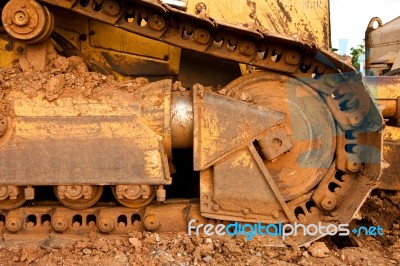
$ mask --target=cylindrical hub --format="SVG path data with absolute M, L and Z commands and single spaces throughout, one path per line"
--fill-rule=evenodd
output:
M 179 92 L 181 91 L 177 91 L 171 93 L 171 140 L 173 148 L 189 148 L 193 147 L 193 97 L 191 91 Z

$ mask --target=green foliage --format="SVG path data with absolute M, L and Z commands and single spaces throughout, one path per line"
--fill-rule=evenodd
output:
M 363 54 L 365 53 L 365 45 L 361 44 L 354 48 L 353 46 L 350 50 L 350 54 L 352 58 L 352 64 L 354 68 L 356 68 L 357 71 L 360 71 L 359 57 Z

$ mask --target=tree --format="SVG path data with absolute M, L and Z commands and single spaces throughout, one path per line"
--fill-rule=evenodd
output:
M 365 45 L 361 44 L 362 45 L 357 45 L 357 47 L 352 47 L 350 50 L 350 54 L 352 58 L 353 59 L 351 59 L 353 67 L 356 68 L 357 71 L 360 71 L 360 68 L 359 57 L 365 53 Z

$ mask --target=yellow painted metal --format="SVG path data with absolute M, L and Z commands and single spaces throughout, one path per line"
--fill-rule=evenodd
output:
M 26 46 L 18 42 L 11 42 L 8 40 L 4 38 L 3 39 L 1 33 L 0 35 L 0 67 L 2 67 L 7 68 L 12 67 L 13 62 L 18 59 L 20 55 L 23 51 L 25 47 Z M 7 45 L 11 45 L 12 44 L 11 50 L 7 49 L 6 48 Z
M 118 72 L 119 68 L 125 71 L 125 75 L 136 74 L 141 76 L 152 75 L 164 76 L 177 75 L 179 71 L 180 55 L 180 48 L 156 41 L 131 33 L 110 25 L 86 18 L 86 17 L 63 10 L 51 10 L 55 18 L 56 27 L 55 31 L 59 33 L 81 51 L 87 59 L 95 61 L 107 66 Z M 4 48 L 8 41 L 4 39 L 0 38 L 0 67 L 11 67 L 13 61 L 19 57 L 19 54 L 17 48 L 24 45 L 15 42 L 11 51 L 4 50 Z M 110 58 L 114 61 L 114 65 L 109 64 Z
M 400 164 L 400 127 L 387 126 L 384 131 L 384 140 L 383 153 L 384 159 L 387 163 L 386 168 L 383 169 L 383 174 L 381 178 L 379 183 L 378 188 L 382 189 L 393 190 L 400 190 L 399 166 Z
M 303 34 L 302 39 L 313 41 L 317 44 L 326 49 L 330 48 L 330 31 L 329 8 L 329 0 L 254 0 L 250 1 L 212 0 L 204 0 L 200 1 L 189 0 L 187 13 L 196 13 L 196 6 L 199 2 L 203 2 L 206 6 L 206 15 L 220 22 L 228 23 L 240 26 L 250 27 L 260 25 L 268 32 L 272 34 L 275 33 L 288 36 Z
M 137 72 L 137 75 L 177 75 L 179 70 L 180 54 L 180 48 L 146 38 L 130 33 L 118 28 L 104 23 L 89 19 L 81 15 L 74 14 L 64 10 L 51 10 L 55 17 L 56 31 L 65 37 L 79 49 L 87 58 L 107 65 L 117 72 L 121 69 L 123 75 L 128 75 L 127 72 L 133 73 Z M 110 60 L 116 61 L 115 65 L 110 65 Z M 151 66 L 156 68 L 155 72 L 151 70 Z M 129 71 L 125 71 L 127 67 L 130 67 Z M 146 68 L 147 63 L 152 65 Z M 70 19 L 73 14 L 74 20 Z

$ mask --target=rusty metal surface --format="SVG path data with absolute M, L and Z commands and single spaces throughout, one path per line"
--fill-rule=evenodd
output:
M 383 155 L 384 159 L 388 165 L 383 169 L 383 173 L 378 186 L 379 189 L 394 190 L 400 190 L 400 176 L 399 172 L 400 160 L 400 128 L 392 126 L 386 126 L 384 133 L 384 138 Z
M 366 53 L 366 63 L 365 67 L 367 76 L 380 76 L 391 70 L 394 64 L 395 66 L 393 69 L 399 68 L 400 58 L 399 54 L 400 48 L 400 41 L 398 33 L 400 25 L 400 18 L 397 18 L 383 25 L 380 18 L 374 17 L 370 21 L 365 33 Z M 374 24 L 378 24 L 375 29 Z
M 171 139 L 173 148 L 193 148 L 193 97 L 191 91 L 186 91 L 182 92 L 178 91 L 174 91 L 171 95 Z
M 269 110 L 234 99 L 228 98 L 218 94 L 208 92 L 200 85 L 196 85 L 193 91 L 194 119 L 194 170 L 203 170 L 221 161 L 242 146 L 255 139 L 268 129 L 281 122 L 284 118 L 285 114 L 280 112 Z
M 117 95 L 112 99 L 104 99 L 99 102 L 88 100 L 78 96 L 70 98 L 60 98 L 53 102 L 48 102 L 42 94 L 32 98 L 27 97 L 24 93 L 14 92 L 7 96 L 14 109 L 15 117 L 8 117 L 9 125 L 6 134 L 1 138 L 0 157 L 0 167 L 2 174 L 1 184 L 28 185 L 103 184 L 165 184 L 171 182 L 168 166 L 166 149 L 170 149 L 170 139 L 169 117 L 171 81 L 165 80 L 143 87 L 141 91 L 136 92 L 136 102 L 124 94 Z
M 373 98 L 376 100 L 381 110 L 382 114 L 385 118 L 391 118 L 400 119 L 400 106 L 398 106 L 398 100 L 400 96 L 400 77 L 396 76 L 366 76 L 365 79 L 368 90 Z
M 46 7 L 41 5 L 35 1 L 18 0 L 14 0 L 7 3 L 4 8 L 2 14 L 2 19 L 5 30 L 12 36 L 17 39 L 29 43 L 39 43 L 47 39 L 50 35 L 54 27 L 54 19 Z
M 333 118 L 324 102 L 319 95 L 302 83 L 287 76 L 268 72 L 262 73 L 254 73 L 243 77 L 233 82 L 227 86 L 228 95 L 237 98 L 245 97 L 252 101 L 255 105 L 263 106 L 269 109 L 285 113 L 286 115 L 284 122 L 285 129 L 290 136 L 293 146 L 290 151 L 282 154 L 273 160 L 264 159 L 266 166 L 275 180 L 282 194 L 286 200 L 292 199 L 301 195 L 313 188 L 321 179 L 331 164 L 333 159 L 336 142 L 335 135 L 335 128 Z M 281 141 L 288 136 L 284 135 Z

